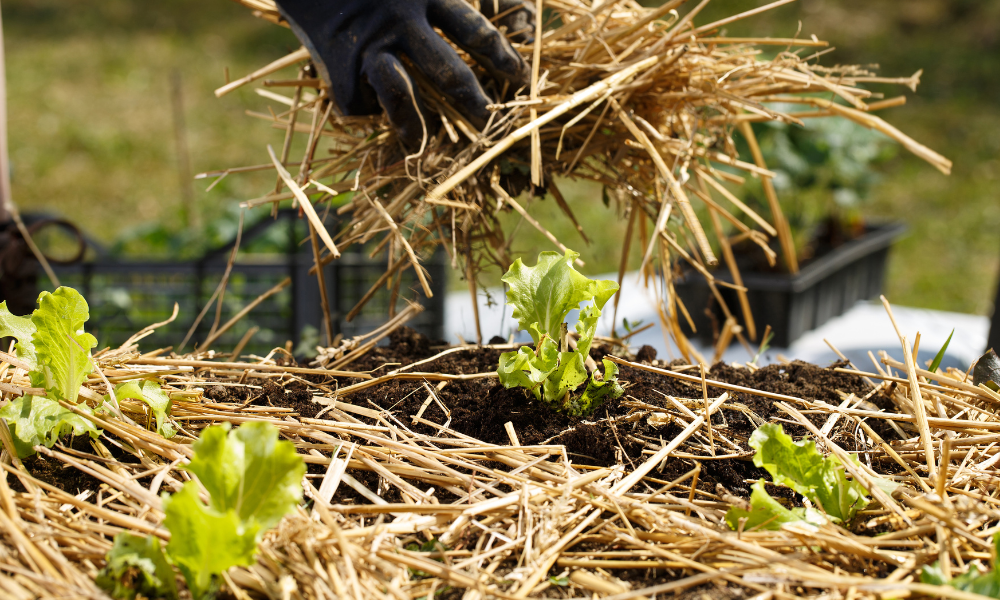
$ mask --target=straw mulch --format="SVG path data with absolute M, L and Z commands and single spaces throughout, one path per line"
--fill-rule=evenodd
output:
M 490 445 L 449 429 L 447 420 L 383 410 L 366 400 L 397 379 L 423 380 L 427 407 L 435 398 L 429 382 L 496 377 L 494 371 L 472 374 L 421 372 L 422 360 L 378 375 L 281 365 L 280 354 L 237 363 L 215 354 L 172 356 L 159 351 L 140 355 L 134 346 L 97 354 L 101 372 L 89 377 L 80 397 L 92 403 L 117 382 L 133 379 L 159 379 L 174 399 L 171 419 L 181 432 L 169 441 L 159 436 L 144 404 L 122 400 L 123 420 L 112 416 L 90 417 L 105 433 L 98 441 L 68 440 L 32 459 L 30 471 L 12 456 L 7 428 L 0 428 L 4 449 L 0 466 L 0 596 L 20 600 L 35 598 L 105 598 L 92 581 L 115 534 L 124 531 L 167 538 L 159 493 L 177 490 L 190 476 L 181 469 L 201 428 L 218 422 L 268 421 L 293 442 L 311 469 L 303 483 L 309 501 L 264 537 L 255 567 L 230 569 L 222 586 L 234 597 L 287 599 L 442 598 L 654 598 L 674 595 L 775 598 L 872 598 L 905 592 L 963 599 L 977 596 L 918 583 L 920 566 L 940 559 L 944 572 L 960 574 L 975 560 L 989 564 L 991 535 L 1000 527 L 997 494 L 1000 394 L 972 385 L 964 371 L 928 372 L 913 364 L 908 340 L 901 337 L 906 363 L 884 358 L 870 374 L 872 389 L 862 397 L 849 393 L 839 405 L 791 397 L 709 379 L 708 386 L 726 391 L 692 410 L 676 401 L 638 408 L 625 419 L 672 418 L 685 429 L 633 467 L 596 468 L 570 461 L 561 445 L 523 446 L 509 427 L 510 444 Z M 776 405 L 787 423 L 804 426 L 823 451 L 840 456 L 853 477 L 865 483 L 875 474 L 903 484 L 892 498 L 880 493 L 852 529 L 790 524 L 775 532 L 729 530 L 721 518 L 735 498 L 724 489 L 695 489 L 702 466 L 713 460 L 705 440 L 733 444 L 747 457 L 747 443 L 722 424 L 747 417 L 747 404 L 763 399 Z M 5 354 L 0 365 L 0 384 L 7 399 L 29 385 L 16 359 Z M 686 379 L 701 388 L 697 369 L 667 369 L 615 359 L 665 383 Z M 247 388 L 253 402 L 225 403 L 205 397 L 207 387 Z M 670 481 L 657 478 L 663 463 L 695 464 L 695 468 Z M 323 409 L 311 419 L 301 415 L 304 405 Z M 431 425 L 433 436 L 415 433 L 415 424 Z M 346 491 L 357 503 L 330 503 Z M 855 451 L 862 460 L 857 467 L 844 456 Z M 442 350 L 443 355 L 475 349 L 459 347 Z M 364 349 L 364 339 L 344 346 Z M 708 430 L 704 412 L 714 413 Z
M 952 163 L 875 115 L 875 111 L 905 103 L 905 97 L 886 99 L 861 87 L 875 83 L 901 84 L 915 90 L 920 77 L 883 78 L 857 66 L 823 68 L 817 64 L 828 43 L 811 38 L 735 38 L 726 36 L 726 26 L 793 1 L 783 0 L 712 23 L 698 23 L 698 16 L 709 0 L 690 7 L 684 0 L 671 0 L 656 8 L 643 7 L 633 0 L 542 0 L 536 43 L 513 45 L 533 68 L 529 88 L 502 91 L 479 69 L 487 92 L 505 100 L 492 106 L 493 116 L 484 131 L 478 131 L 414 68 L 410 69 L 424 104 L 441 116 L 442 129 L 428 132 L 418 153 L 406 154 L 384 116 L 339 116 L 318 79 L 302 69 L 298 79 L 267 79 L 279 70 L 309 61 L 304 47 L 216 91 L 220 96 L 254 81 L 263 81 L 259 93 L 275 104 L 265 112 L 249 112 L 287 131 L 283 147 L 271 152 L 272 163 L 201 174 L 206 178 L 277 167 L 280 175 L 275 191 L 243 205 L 261 206 L 295 198 L 316 230 L 312 246 L 324 264 L 352 245 L 367 244 L 366 251 L 388 254 L 390 268 L 373 287 L 393 286 L 404 269 L 415 268 L 426 296 L 431 292 L 419 260 L 442 245 L 475 294 L 477 274 L 490 267 L 503 272 L 511 263 L 511 232 L 504 231 L 498 213 L 514 211 L 561 249 L 580 241 L 559 239 L 530 215 L 535 191 L 549 193 L 586 241 L 588 233 L 577 224 L 576 214 L 595 209 L 596 198 L 569 202 L 559 191 L 560 178 L 586 179 L 604 185 L 628 231 L 622 247 L 621 275 L 631 247 L 642 247 L 642 269 L 669 273 L 681 267 L 698 271 L 708 280 L 727 317 L 733 316 L 715 286 L 729 285 L 739 290 L 743 328 L 730 319 L 723 337 L 756 337 L 757 331 L 730 246 L 745 239 L 756 244 L 773 265 L 779 256 L 768 243 L 777 238 L 784 269 L 795 273 L 798 265 L 791 233 L 749 123 L 767 121 L 801 124 L 805 118 L 840 117 L 884 133 L 943 172 L 948 173 Z M 660 285 L 662 320 L 686 358 L 697 360 L 677 324 L 693 308 L 679 305 L 667 280 Z M 768 206 L 749 207 L 738 199 L 733 189 L 748 177 L 762 178 Z M 319 207 L 332 201 L 345 224 L 328 234 L 307 197 Z M 281 22 L 271 0 L 239 0 L 267 20 Z M 735 283 L 716 282 L 712 272 L 720 257 Z M 740 135 L 749 142 L 752 156 L 739 156 L 733 139 Z M 306 153 L 292 156 L 290 141 L 300 135 Z

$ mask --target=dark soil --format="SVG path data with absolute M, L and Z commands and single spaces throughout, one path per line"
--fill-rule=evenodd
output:
M 570 417 L 553 411 L 521 389 L 506 389 L 494 378 L 450 382 L 435 393 L 451 412 L 451 429 L 493 445 L 510 444 L 504 424 L 511 421 L 522 445 L 563 444 L 574 464 L 608 466 L 620 463 L 637 465 L 645 460 L 644 449 L 656 450 L 682 431 L 675 423 L 660 427 L 650 425 L 645 416 L 631 421 L 620 419 L 635 410 L 626 404 L 639 402 L 654 407 L 670 407 L 664 395 L 683 399 L 702 398 L 701 386 L 623 366 L 618 377 L 626 391 L 622 398 L 607 403 L 588 417 Z M 839 392 L 866 395 L 866 384 L 859 378 L 800 362 L 771 366 L 753 372 L 719 363 L 710 368 L 707 378 L 756 389 L 839 404 Z M 770 477 L 752 464 L 746 442 L 756 427 L 746 414 L 728 406 L 712 417 L 715 430 L 748 452 L 741 458 L 716 459 L 700 452 L 699 490 L 713 494 L 723 491 L 748 498 L 752 481 Z M 206 384 L 204 397 L 211 402 L 292 408 L 299 416 L 315 417 L 324 406 L 312 401 L 314 390 L 299 380 L 281 387 L 268 378 L 249 381 L 260 389 Z M 353 404 L 385 410 L 418 433 L 433 435 L 438 430 L 426 425 L 409 425 L 428 395 L 420 381 L 391 381 L 344 398 Z M 436 355 L 442 346 L 405 327 L 392 334 L 389 346 L 377 347 L 349 367 L 353 370 L 370 371 L 375 375 Z M 487 373 L 496 369 L 501 351 L 488 348 L 467 348 L 418 367 L 418 371 L 457 374 Z M 36 455 L 23 462 L 36 478 L 74 494 L 87 489 L 97 490 L 101 482 L 58 461 Z M 772 401 L 758 396 L 730 392 L 731 402 L 742 405 L 766 421 L 782 421 L 786 432 L 796 437 L 807 435 L 805 428 L 788 422 Z M 747 590 L 718 581 L 680 592 L 677 597 L 687 599 L 734 599 L 748 597 Z M 646 569 L 613 572 L 636 589 L 678 579 L 679 572 Z M 375 472 L 351 471 L 352 476 L 390 502 L 401 502 L 395 486 L 386 485 Z M 676 458 L 666 462 L 654 477 L 671 480 L 691 470 L 696 460 Z M 367 500 L 348 485 L 340 485 L 333 502 L 347 504 L 368 504 Z M 86 436 L 63 441 L 69 448 L 97 460 Z M 436 403 L 430 403 L 422 418 L 442 425 L 448 418 Z M 637 360 L 657 366 L 655 349 L 644 345 L 637 353 Z M 315 377 L 313 382 L 336 388 L 356 383 L 357 379 L 321 380 Z M 134 462 L 134 458 L 109 442 L 105 444 L 117 461 Z M 797 503 L 789 489 L 768 485 L 769 494 Z M 831 437 L 853 450 L 848 432 L 835 429 Z M 594 347 L 590 355 L 599 362 L 612 349 Z M 321 478 L 326 466 L 309 464 L 308 473 Z M 888 409 L 889 396 L 871 398 L 872 403 Z M 826 415 L 807 415 L 816 425 L 823 426 Z M 443 503 L 453 500 L 446 490 L 435 493 Z M 716 441 L 719 454 L 732 454 L 733 450 Z M 708 387 L 708 397 L 718 397 L 724 390 Z M 11 486 L 20 491 L 22 485 L 15 478 L 7 478 Z
M 607 403 L 588 417 L 571 417 L 554 411 L 521 389 L 506 389 L 494 378 L 450 382 L 435 393 L 451 412 L 451 429 L 491 444 L 510 444 L 504 424 L 511 421 L 522 445 L 563 444 L 575 464 L 606 466 L 622 463 L 638 466 L 644 459 L 643 449 L 655 450 L 680 433 L 682 427 L 672 424 L 656 428 L 644 417 L 630 422 L 613 420 L 634 411 L 625 404 L 637 401 L 655 407 L 669 407 L 664 395 L 680 398 L 701 398 L 701 386 L 623 366 L 618 377 L 625 388 L 624 397 Z M 708 373 L 708 378 L 762 390 L 839 404 L 838 391 L 863 395 L 867 388 L 860 378 L 796 361 L 788 365 L 772 365 L 753 372 L 718 363 Z M 268 379 L 250 381 L 262 389 L 206 385 L 205 398 L 215 402 L 290 408 L 303 417 L 315 417 L 324 406 L 312 401 L 313 391 L 300 381 L 281 386 Z M 406 327 L 396 330 L 387 346 L 377 347 L 350 366 L 355 370 L 379 373 L 434 356 L 442 347 Z M 418 412 L 427 395 L 421 381 L 391 381 L 348 397 L 348 401 L 363 406 L 387 410 L 406 424 Z M 734 494 L 747 498 L 751 482 L 767 475 L 753 465 L 748 457 L 715 459 L 705 453 L 698 489 L 715 494 L 718 483 Z M 54 460 L 37 455 L 24 461 L 29 471 L 38 478 L 71 493 L 98 488 L 100 481 Z M 495 371 L 501 350 L 469 348 L 420 366 L 422 372 L 468 374 Z M 747 451 L 746 441 L 756 427 L 743 412 L 726 408 L 712 417 L 715 429 Z M 769 399 L 736 392 L 730 400 L 743 405 L 767 422 L 786 417 Z M 669 480 L 689 471 L 694 464 L 692 459 L 677 459 L 666 462 L 654 476 Z M 431 403 L 422 417 L 442 425 L 448 418 L 436 403 Z M 367 502 L 347 486 L 341 486 L 335 502 Z M 75 451 L 94 455 L 87 437 L 68 440 Z M 655 362 L 656 350 L 646 345 L 637 352 L 640 361 Z M 378 488 L 378 476 L 365 472 L 355 476 L 371 488 Z M 106 444 L 116 459 L 129 463 L 135 459 L 111 444 Z M 785 431 L 794 436 L 805 436 L 805 428 L 784 422 Z M 594 347 L 590 355 L 599 362 L 611 349 Z M 424 424 L 411 426 L 417 433 L 434 434 L 436 429 Z M 825 415 L 809 415 L 816 425 L 823 426 Z M 357 381 L 344 378 L 329 385 L 347 386 Z M 708 387 L 709 397 L 718 397 L 724 390 Z M 310 465 L 310 474 L 323 474 L 321 466 Z M 871 401 L 878 406 L 890 400 L 878 396 Z M 734 453 L 716 442 L 719 453 Z M 390 486 L 387 493 L 391 496 L 396 489 Z
M 623 366 L 619 375 L 626 395 L 601 407 L 587 418 L 571 417 L 552 410 L 521 389 L 506 389 L 493 378 L 450 382 L 436 394 L 451 412 L 451 429 L 491 444 L 510 444 L 504 424 L 511 421 L 522 445 L 565 444 L 570 459 L 577 464 L 608 466 L 622 462 L 636 465 L 644 461 L 643 448 L 656 449 L 679 434 L 682 428 L 672 424 L 662 427 L 649 426 L 646 418 L 610 425 L 609 420 L 627 415 L 633 410 L 624 403 L 637 401 L 657 407 L 670 406 L 663 394 L 681 398 L 702 398 L 701 386 Z M 772 365 L 752 372 L 719 363 L 712 367 L 706 377 L 751 388 L 837 404 L 841 401 L 837 391 L 862 395 L 868 391 L 860 378 L 798 361 L 788 365 Z M 351 403 L 388 410 L 407 425 L 428 396 L 420 381 L 393 381 L 347 398 Z M 405 328 L 397 332 L 388 346 L 377 348 L 351 367 L 360 370 L 391 369 L 433 356 L 440 351 L 419 334 Z M 749 457 L 714 460 L 706 454 L 698 488 L 714 493 L 718 483 L 736 495 L 749 497 L 751 480 L 767 477 L 764 471 L 753 466 Z M 495 371 L 501 350 L 470 348 L 420 366 L 419 371 L 461 374 Z M 713 416 L 714 428 L 747 451 L 746 441 L 756 427 L 743 412 L 725 409 Z M 765 398 L 740 393 L 730 394 L 732 401 L 744 405 L 766 421 L 788 417 Z M 679 459 L 667 462 L 662 472 L 655 476 L 670 479 L 691 470 L 693 462 Z M 304 407 L 294 392 L 285 395 L 286 400 L 271 398 L 274 405 L 292 406 L 308 417 L 318 406 Z M 434 402 L 424 411 L 423 418 L 442 425 L 448 418 Z M 783 423 L 786 432 L 796 437 L 808 434 L 800 425 Z M 655 360 L 655 349 L 646 346 L 638 352 L 646 362 Z M 434 434 L 436 430 L 426 424 L 411 426 L 417 433 Z M 599 362 L 610 349 L 594 348 L 590 355 Z M 808 416 L 819 427 L 826 421 L 826 415 Z M 709 397 L 718 397 L 724 390 L 709 387 Z M 733 453 L 723 447 L 718 454 Z
M 98 490 L 103 483 L 98 479 L 54 458 L 44 456 L 39 453 L 22 460 L 26 469 L 34 478 L 74 495 L 87 490 Z M 72 454 L 78 459 L 94 461 L 104 466 L 108 466 L 107 460 L 97 456 L 89 435 L 64 438 L 56 449 Z M 113 460 L 123 463 L 138 463 L 137 459 L 123 451 L 112 443 L 104 443 L 105 447 L 110 451 Z M 17 477 L 8 477 L 8 482 L 12 489 L 19 492 L 27 491 Z

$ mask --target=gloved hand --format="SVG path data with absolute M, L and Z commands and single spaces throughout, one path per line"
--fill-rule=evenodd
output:
M 433 135 L 435 124 L 428 116 L 416 92 L 416 85 L 406 72 L 400 56 L 405 56 L 454 103 L 455 107 L 476 127 L 482 128 L 490 117 L 486 106 L 491 102 L 472 71 L 433 27 L 439 29 L 495 77 L 509 82 L 514 90 L 528 83 L 529 70 L 525 62 L 490 21 L 464 0 L 277 0 L 280 11 L 311 55 L 320 75 L 329 87 L 341 111 L 347 115 L 377 114 L 381 105 L 403 141 L 411 149 L 419 148 L 425 135 Z M 523 0 L 480 0 L 485 13 L 495 15 L 511 11 L 499 21 L 522 40 L 531 40 L 535 13 Z

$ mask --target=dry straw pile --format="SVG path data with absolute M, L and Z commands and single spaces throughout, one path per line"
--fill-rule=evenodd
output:
M 265 79 L 259 93 L 279 105 L 268 113 L 251 113 L 287 131 L 284 147 L 272 156 L 273 164 L 236 168 L 202 175 L 223 176 L 240 171 L 278 168 L 280 179 L 274 193 L 245 203 L 254 206 L 296 198 L 318 234 L 312 238 L 318 261 L 334 260 L 344 248 L 358 243 L 388 254 L 390 268 L 372 289 L 398 282 L 402 269 L 415 268 L 426 294 L 430 293 L 419 258 L 443 245 L 475 294 L 477 273 L 493 265 L 502 272 L 511 264 L 510 238 L 498 219 L 500 211 L 515 211 L 560 249 L 566 245 L 532 217 L 525 197 L 513 198 L 509 191 L 546 189 L 586 240 L 574 214 L 592 209 L 598 199 L 569 204 L 558 189 L 559 178 L 587 179 L 606 186 L 629 230 L 622 247 L 621 274 L 633 243 L 643 247 L 642 269 L 670 273 L 680 260 L 705 276 L 723 307 L 716 285 L 742 286 L 730 245 L 746 238 L 759 246 L 773 264 L 777 257 L 767 241 L 777 237 L 788 272 L 798 269 L 792 238 L 749 123 L 772 120 L 800 124 L 804 118 L 841 117 L 884 133 L 947 174 L 952 164 L 872 113 L 905 102 L 905 98 L 879 99 L 860 85 L 891 82 L 915 89 L 920 76 L 896 79 L 878 77 L 859 67 L 821 68 L 816 60 L 828 43 L 814 39 L 726 38 L 726 26 L 793 1 L 781 0 L 716 22 L 697 24 L 698 16 L 709 0 L 689 7 L 684 0 L 671 0 L 653 9 L 632 0 L 539 0 L 539 34 L 532 45 L 514 45 L 532 67 L 531 87 L 514 91 L 512 100 L 495 106 L 485 131 L 477 131 L 412 68 L 424 104 L 439 114 L 444 127 L 428 136 L 419 152 L 407 156 L 384 117 L 339 117 L 319 81 L 302 74 L 298 80 L 266 80 L 272 72 L 309 60 L 304 48 L 216 91 L 220 96 L 256 80 Z M 687 314 L 665 280 L 661 285 L 663 325 L 686 357 L 693 358 L 677 322 Z M 730 187 L 747 177 L 762 178 L 769 205 L 756 210 L 740 201 Z M 307 197 L 318 206 L 350 191 L 354 195 L 337 209 L 346 225 L 328 235 Z M 281 20 L 271 0 L 239 0 L 275 23 Z M 735 284 L 716 283 L 711 273 L 719 252 Z M 745 295 L 740 293 L 741 309 L 750 339 L 757 336 Z M 305 155 L 290 157 L 290 141 L 294 135 L 307 136 Z M 748 140 L 753 156 L 738 156 L 733 137 L 737 132 Z M 514 182 L 519 171 L 530 181 Z M 275 93 L 291 86 L 292 95 Z
M 105 598 L 93 582 L 116 533 L 125 531 L 167 539 L 160 492 L 177 492 L 190 475 L 181 469 L 201 428 L 214 423 L 271 422 L 314 469 L 303 482 L 309 500 L 264 537 L 254 567 L 229 569 L 222 586 L 234 597 L 314 600 L 379 598 L 426 599 L 448 590 L 446 598 L 670 598 L 675 592 L 762 598 L 876 598 L 911 594 L 966 599 L 982 597 L 918 582 L 920 566 L 939 560 L 943 572 L 958 575 L 976 561 L 989 564 L 992 534 L 1000 528 L 998 452 L 1000 394 L 971 384 L 963 371 L 931 372 L 915 367 L 907 340 L 901 337 L 906 363 L 884 358 L 875 364 L 870 391 L 862 397 L 845 393 L 839 405 L 755 390 L 709 379 L 707 406 L 693 412 L 677 402 L 637 409 L 617 426 L 661 412 L 686 425 L 683 432 L 630 469 L 589 467 L 569 461 L 562 445 L 522 446 L 510 427 L 510 445 L 489 445 L 450 429 L 446 421 L 384 410 L 364 400 L 381 385 L 403 379 L 432 381 L 495 377 L 495 373 L 453 374 L 427 370 L 434 357 L 373 377 L 365 373 L 350 373 L 356 384 L 336 390 L 335 371 L 282 366 L 271 356 L 247 362 L 223 362 L 213 353 L 166 358 L 162 350 L 140 355 L 133 346 L 97 353 L 99 369 L 85 384 L 80 399 L 100 398 L 114 382 L 158 379 L 174 399 L 171 420 L 181 433 L 169 441 L 148 428 L 153 419 L 144 403 L 121 400 L 122 417 L 87 415 L 105 434 L 88 447 L 58 445 L 31 464 L 78 479 L 80 472 L 96 480 L 93 488 L 74 496 L 31 475 L 13 454 L 6 426 L 0 429 L 4 449 L 0 474 L 0 596 L 17 600 L 41 598 Z M 734 499 L 723 489 L 696 488 L 702 464 L 716 459 L 707 453 L 707 438 L 736 446 L 736 453 L 749 454 L 748 442 L 720 424 L 746 417 L 746 404 L 756 396 L 775 402 L 788 422 L 805 426 L 823 450 L 841 457 L 851 476 L 872 489 L 875 474 L 902 484 L 891 497 L 879 492 L 853 528 L 788 523 L 777 531 L 730 531 L 722 517 Z M 251 400 L 284 388 L 307 393 L 325 409 L 310 419 L 277 402 L 216 402 L 202 395 L 210 387 L 248 387 Z M 6 397 L 28 391 L 24 370 L 15 357 L 0 355 L 0 378 Z M 686 381 L 697 398 L 704 385 L 697 369 L 665 369 L 614 359 L 669 381 Z M 689 472 L 669 482 L 658 475 L 662 462 L 684 461 L 675 455 L 700 457 Z M 363 503 L 343 505 L 330 502 L 346 488 Z M 876 412 L 867 401 L 884 395 L 891 409 Z M 478 350 L 468 346 L 443 350 L 441 355 Z M 417 423 L 432 428 L 433 436 L 414 432 Z M 435 391 L 424 382 L 429 405 Z M 859 464 L 845 459 L 857 451 Z

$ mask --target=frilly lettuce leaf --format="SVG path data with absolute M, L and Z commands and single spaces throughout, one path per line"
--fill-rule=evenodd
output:
M 558 352 L 559 364 L 550 374 L 543 384 L 543 401 L 561 410 L 565 411 L 569 404 L 568 394 L 587 381 L 588 375 L 582 354 L 576 352 Z
M 618 291 L 619 287 L 615 282 L 608 280 L 594 281 L 594 303 L 581 309 L 579 315 L 579 319 L 575 328 L 579 336 L 576 350 L 584 356 L 588 355 L 597 327 L 598 321 L 604 306 L 611 297 Z
M 305 464 L 290 442 L 278 440 L 278 430 L 268 423 L 255 422 L 245 424 L 233 432 L 228 423 L 206 428 L 193 446 L 194 456 L 187 467 L 209 493 L 209 505 L 201 501 L 195 481 L 187 482 L 179 493 L 170 496 L 164 495 L 165 525 L 172 534 L 166 552 L 184 574 L 195 599 L 203 598 L 213 590 L 213 577 L 234 566 L 253 565 L 253 555 L 262 533 L 277 524 L 302 498 L 301 479 L 305 472 Z
M 172 535 L 166 549 L 170 558 L 181 571 L 195 600 L 211 597 L 215 584 L 212 577 L 222 573 L 234 566 L 249 566 L 253 565 L 260 527 L 258 522 L 243 523 L 235 511 L 219 512 L 204 504 L 199 498 L 197 484 L 189 480 L 179 492 L 173 495 L 163 494 L 164 524 Z
M 92 369 L 90 350 L 98 344 L 95 337 L 83 331 L 83 326 L 89 317 L 89 308 L 85 300 L 75 289 L 60 286 L 54 293 L 42 292 L 38 298 L 39 307 L 32 313 L 31 320 L 36 329 L 32 338 L 37 356 L 37 371 L 32 371 L 30 378 L 35 386 L 45 388 L 47 397 L 76 403 L 80 387 Z
M 124 531 L 115 537 L 113 546 L 106 556 L 106 567 L 98 573 L 95 582 L 114 598 L 121 600 L 133 600 L 139 595 L 145 598 L 165 598 L 169 600 L 177 600 L 178 594 L 174 572 L 164 555 L 158 538 L 137 536 Z
M 607 359 L 603 359 L 604 373 L 602 381 L 597 379 L 597 370 L 593 373 L 585 391 L 577 402 L 579 407 L 578 412 L 570 414 L 589 414 L 609 399 L 619 398 L 625 391 L 617 380 L 618 368 L 616 364 Z
M 601 306 L 617 291 L 617 284 L 609 281 L 599 282 L 589 279 L 575 270 L 571 263 L 580 256 L 569 249 L 564 255 L 554 252 L 541 252 L 534 267 L 525 266 L 518 258 L 501 279 L 510 286 L 506 298 L 513 308 L 513 317 L 518 320 L 520 329 L 531 333 L 534 343 L 538 343 L 540 333 L 558 339 L 562 325 L 570 311 L 579 308 L 580 303 L 588 301 L 599 295 L 605 296 Z
M 86 433 L 96 439 L 101 433 L 90 420 L 64 408 L 58 402 L 45 397 L 28 396 L 14 399 L 0 410 L 0 418 L 6 419 L 13 438 L 14 445 L 19 457 L 24 458 L 35 454 L 35 445 L 43 445 L 51 448 L 63 434 L 82 435 Z M 82 403 L 78 406 L 81 411 L 90 412 L 90 408 Z
M 817 505 L 821 506 L 827 515 L 836 522 L 847 522 L 869 503 L 867 489 L 858 482 L 847 478 L 842 464 L 836 456 L 824 457 L 817 452 L 815 444 L 812 440 L 793 441 L 791 437 L 783 432 L 782 426 L 777 424 L 766 424 L 755 430 L 748 444 L 757 451 L 753 458 L 754 464 L 767 470 L 776 484 L 788 486 Z
M 995 571 L 982 573 L 976 565 L 970 565 L 967 572 L 949 580 L 941 569 L 937 561 L 932 565 L 925 565 L 922 569 L 920 576 L 921 583 L 944 586 L 949 586 L 961 591 L 968 592 L 991 598 L 1000 598 L 1000 580 Z
M 218 512 L 235 511 L 242 521 L 256 521 L 265 529 L 272 527 L 300 501 L 302 493 L 301 480 L 305 472 L 305 465 L 291 442 L 279 440 L 277 428 L 263 422 L 250 422 L 230 432 L 228 423 L 207 428 L 193 446 L 195 454 L 187 468 L 196 475 L 211 497 L 211 507 Z
M 131 381 L 118 385 L 115 390 L 115 396 L 119 399 L 127 398 L 141 401 L 148 405 L 156 418 L 157 432 L 165 438 L 172 438 L 177 432 L 167 419 L 167 415 L 171 409 L 172 401 L 156 382 L 147 380 L 142 382 L 141 388 L 139 382 Z M 105 396 L 105 401 L 110 400 L 110 395 Z
M 920 578 L 922 583 L 937 585 L 947 585 L 959 590 L 993 598 L 1000 598 L 1000 575 L 996 568 L 996 557 L 1000 556 L 1000 535 L 994 534 L 993 538 L 994 550 L 994 567 L 993 571 L 983 573 L 975 564 L 970 565 L 967 572 L 949 580 L 940 568 L 939 563 L 935 562 L 932 566 L 923 566 Z
M 542 386 L 550 375 L 558 366 L 559 356 L 558 345 L 550 338 L 545 338 L 537 351 L 527 346 L 523 346 L 517 351 L 503 353 L 500 358 L 498 372 L 500 382 L 507 388 L 522 387 L 531 391 L 539 401 L 542 397 Z
M 726 522 L 734 530 L 738 530 L 740 519 L 747 518 L 743 530 L 749 530 L 757 528 L 768 530 L 778 530 L 784 523 L 803 521 L 819 526 L 825 524 L 828 520 L 816 509 L 798 507 L 790 509 L 786 508 L 768 494 L 765 488 L 764 481 L 760 480 L 752 486 L 749 511 L 735 506 L 730 508 L 725 515 Z
M 11 337 L 18 339 L 15 345 L 15 356 L 20 359 L 33 369 L 36 367 L 36 357 L 35 350 L 32 340 L 36 328 L 29 317 L 25 317 L 13 315 L 6 306 L 6 302 L 1 302 L 0 307 L 0 338 Z

